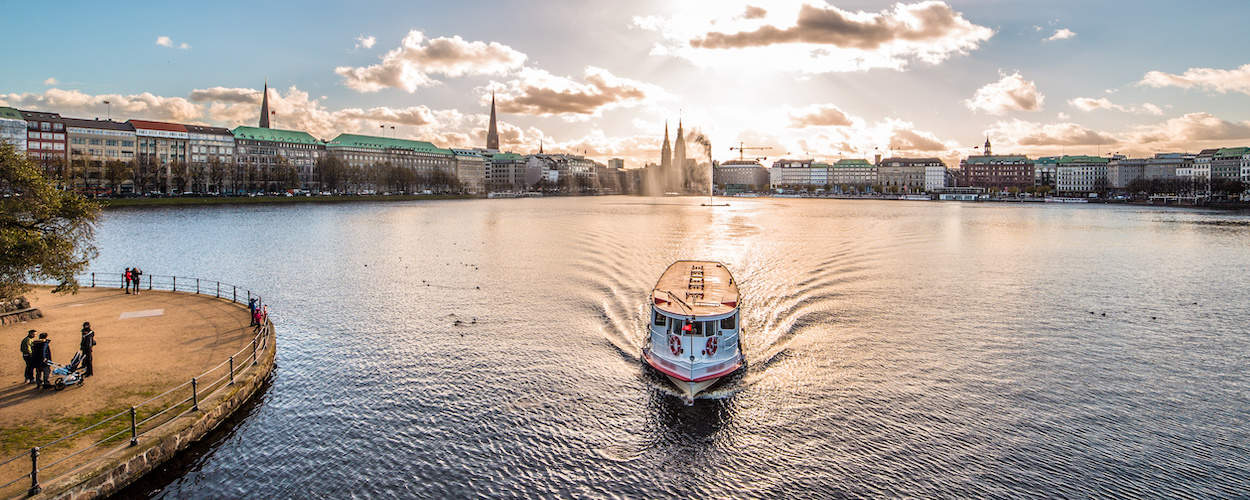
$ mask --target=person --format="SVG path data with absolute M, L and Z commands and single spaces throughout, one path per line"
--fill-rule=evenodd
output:
M 38 339 L 32 343 L 32 354 L 36 370 L 36 384 L 37 388 L 51 387 L 49 382 L 51 354 L 50 345 L 50 340 L 46 331 L 39 334 Z
M 32 345 L 35 339 L 36 331 L 32 329 L 28 331 L 27 335 L 21 342 L 21 352 L 24 362 L 24 384 L 29 384 L 35 382 L 35 367 L 33 355 Z
M 136 267 L 131 269 L 131 274 L 134 287 L 134 294 L 137 295 L 140 293 L 142 271 Z
M 256 326 L 257 324 L 256 316 L 257 308 L 257 299 L 254 297 L 249 299 L 248 305 L 249 309 L 250 325 L 248 326 Z
M 130 292 L 130 268 L 126 268 L 122 276 L 125 291 L 128 295 Z
M 84 370 L 83 377 L 89 377 L 93 375 L 93 356 L 92 352 L 96 342 L 94 338 L 95 334 L 91 327 L 89 322 L 84 322 L 82 328 L 81 334 L 80 349 L 83 354 L 82 362 L 82 366 Z

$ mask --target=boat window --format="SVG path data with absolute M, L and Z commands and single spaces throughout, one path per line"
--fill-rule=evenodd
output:
M 656 326 L 665 326 L 667 317 L 656 311 L 653 312 L 654 316 L 653 325 Z
M 736 314 L 729 317 L 722 319 L 720 323 L 720 328 L 723 330 L 735 330 L 736 326 L 737 319 Z

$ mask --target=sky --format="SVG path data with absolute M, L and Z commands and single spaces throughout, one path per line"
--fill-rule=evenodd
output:
M 327 140 L 345 131 L 426 140 L 444 147 L 483 147 L 491 94 L 498 103 L 502 149 L 586 154 L 600 161 L 621 156 L 630 167 L 657 161 L 665 124 L 709 137 L 716 160 L 738 158 L 731 144 L 772 148 L 746 152 L 754 157 L 835 159 L 886 156 L 938 156 L 953 165 L 989 138 L 996 154 L 1148 154 L 1250 144 L 1250 30 L 1243 29 L 1250 1 L 1179 2 L 1143 0 L 1131 2 L 967 0 L 889 1 L 533 1 L 471 2 L 329 1 L 279 2 L 8 2 L 3 9 L 14 22 L 6 23 L 0 104 L 82 118 L 139 118 L 225 126 L 256 125 L 262 85 L 268 81 L 275 128 L 304 130 Z M 691 156 L 706 154 L 691 143 Z

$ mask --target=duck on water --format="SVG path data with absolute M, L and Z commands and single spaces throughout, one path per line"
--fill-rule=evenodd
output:
M 648 364 L 671 380 L 687 401 L 691 403 L 696 395 L 743 366 L 744 359 L 741 351 L 738 286 L 729 270 L 721 262 L 684 260 L 675 262 L 666 269 L 651 292 L 651 315 L 648 324 L 648 338 L 643 350 L 643 358 Z

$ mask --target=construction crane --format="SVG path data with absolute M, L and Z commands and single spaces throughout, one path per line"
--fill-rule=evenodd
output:
M 772 150 L 773 148 L 769 146 L 744 146 L 744 142 L 740 142 L 738 146 L 732 147 L 729 149 L 732 151 L 738 151 L 740 156 L 740 161 L 745 159 L 744 158 L 745 151 L 750 150 L 758 150 L 763 151 Z M 757 159 L 763 159 L 762 157 Z

